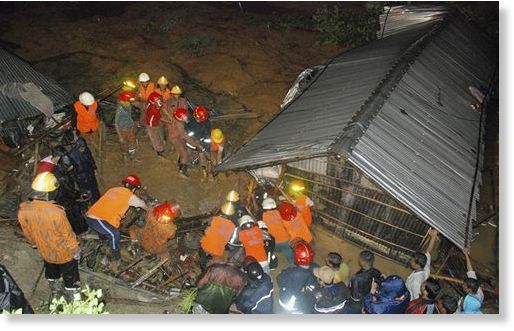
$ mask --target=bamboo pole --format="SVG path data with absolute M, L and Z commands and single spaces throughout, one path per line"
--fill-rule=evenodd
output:
M 340 204 L 326 198 L 320 195 L 310 191 L 307 191 L 311 194 L 338 207 L 345 209 L 354 213 L 362 216 L 374 221 L 385 225 L 396 229 L 410 234 L 419 237 L 423 238 L 423 236 L 417 233 L 415 233 L 406 229 L 396 226 L 385 221 L 373 217 L 346 206 Z
M 393 206 L 389 204 L 361 195 L 351 192 L 353 191 L 343 189 L 335 186 L 330 185 L 317 181 L 305 178 L 287 173 L 286 175 L 295 178 L 310 182 L 316 184 L 320 185 L 340 191 L 344 192 L 349 193 L 355 196 L 386 206 L 401 212 L 413 215 L 413 213 L 407 210 Z
M 452 277 L 445 276 L 434 274 L 430 274 L 430 277 L 435 279 L 437 280 L 441 280 L 455 283 L 462 284 L 464 283 L 464 281 L 460 279 Z M 486 288 L 488 287 L 481 286 L 482 290 L 485 292 L 491 293 L 496 295 L 497 297 L 499 294 L 498 290 L 494 289 Z
M 342 220 L 336 218 L 332 216 L 318 210 L 315 211 L 320 214 L 323 218 L 324 217 L 331 219 L 336 222 L 341 223 L 353 229 L 380 241 L 385 243 L 411 252 L 414 253 L 415 251 L 411 249 L 388 241 L 382 238 L 377 237 L 371 234 L 353 226 Z
M 37 173 L 37 169 L 39 160 L 39 150 L 40 142 L 38 142 L 35 144 L 34 159 L 33 176 L 34 177 L 35 177 Z
M 168 257 L 167 259 L 161 260 L 158 264 L 145 274 L 135 281 L 133 285 L 132 286 L 133 289 L 142 283 L 154 274 L 159 268 L 170 260 Z

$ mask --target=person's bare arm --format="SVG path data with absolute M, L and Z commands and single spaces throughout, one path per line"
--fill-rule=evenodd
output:
M 435 229 L 431 228 L 428 232 L 430 237 L 430 241 L 428 246 L 427 249 L 427 253 L 431 254 L 435 246 L 439 232 Z
M 469 247 L 465 247 L 463 250 L 464 255 L 466 260 L 466 263 L 467 271 L 472 271 L 474 270 L 471 262 L 470 255 L 470 249 Z

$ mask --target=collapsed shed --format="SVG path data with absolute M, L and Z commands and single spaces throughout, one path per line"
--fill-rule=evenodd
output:
M 52 79 L 45 76 L 34 68 L 28 63 L 16 55 L 0 47 L 0 136 L 4 143 L 12 148 L 21 146 L 28 141 L 30 137 L 38 131 L 40 125 L 47 128 L 54 126 L 63 115 L 53 115 L 61 112 L 67 106 L 72 104 L 74 100 L 71 94 Z
M 393 259 L 406 262 L 411 254 L 423 245 L 429 227 L 433 227 L 459 248 L 468 246 L 472 239 L 472 224 L 477 218 L 483 156 L 483 140 L 486 106 L 496 72 L 497 57 L 495 45 L 485 38 L 479 30 L 458 13 L 441 6 L 392 7 L 381 18 L 382 27 L 377 40 L 341 54 L 322 67 L 318 66 L 303 73 L 288 94 L 280 112 L 236 152 L 228 157 L 217 167 L 217 171 L 261 169 L 282 164 L 286 179 L 304 179 L 309 194 L 317 206 L 314 211 L 315 219 L 338 235 Z

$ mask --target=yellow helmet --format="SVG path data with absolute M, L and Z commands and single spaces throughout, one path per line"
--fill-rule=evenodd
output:
M 289 193 L 294 196 L 297 195 L 305 190 L 305 184 L 300 180 L 293 180 L 289 185 Z
M 231 216 L 235 214 L 235 208 L 232 202 L 226 202 L 222 205 L 221 210 L 221 212 L 226 215 L 229 216 Z
M 224 135 L 221 129 L 217 128 L 216 128 L 211 131 L 211 137 L 212 141 L 216 143 L 216 144 L 220 144 L 222 143 L 224 139 Z
M 178 94 L 178 95 L 182 94 L 182 88 L 181 90 L 180 86 L 176 85 L 172 87 L 171 92 L 173 94 Z
M 239 201 L 239 193 L 234 190 L 232 190 L 227 194 L 226 199 L 227 201 L 231 202 L 235 202 Z
M 167 85 L 168 83 L 168 81 L 166 77 L 164 76 L 162 76 L 158 79 L 157 84 L 160 85 Z
M 32 189 L 39 192 L 52 192 L 54 191 L 59 187 L 57 179 L 53 173 L 49 172 L 42 172 L 36 176 L 32 183 Z

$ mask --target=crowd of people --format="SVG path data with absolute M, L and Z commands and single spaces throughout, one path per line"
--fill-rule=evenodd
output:
M 202 272 L 196 284 L 198 290 L 192 312 L 200 314 L 230 313 L 232 307 L 245 314 L 362 314 L 428 314 L 479 313 L 484 297 L 469 257 L 469 250 L 465 249 L 468 271 L 463 288 L 466 295 L 460 300 L 442 293 L 442 285 L 430 276 L 431 255 L 436 245 L 438 232 L 432 228 L 429 232 L 430 240 L 425 253 L 415 253 L 409 263 L 413 271 L 405 281 L 398 275 L 385 275 L 374 267 L 374 254 L 366 249 L 359 254 L 359 270 L 353 274 L 339 252 L 329 252 L 321 266 L 314 262 L 316 241 L 312 231 L 312 209 L 314 202 L 307 196 L 303 181 L 293 180 L 281 194 L 267 193 L 260 195 L 250 194 L 244 202 L 237 191 L 230 191 L 218 211 L 210 220 L 200 240 L 199 261 Z M 163 263 L 174 263 L 166 243 L 176 236 L 177 228 L 173 221 L 182 215 L 180 205 L 172 200 L 158 202 L 145 199 L 145 189 L 137 175 L 131 174 L 122 179 L 121 185 L 109 188 L 101 195 L 97 184 L 95 158 L 90 146 L 97 150 L 101 128 L 98 103 L 89 92 L 83 92 L 74 105 L 76 116 L 72 127 L 65 131 L 60 144 L 52 149 L 51 154 L 40 161 L 28 200 L 21 203 L 18 215 L 19 224 L 29 244 L 36 248 L 44 261 L 44 272 L 53 298 L 64 294 L 70 301 L 81 288 L 78 266 L 81 257 L 80 236 L 85 233 L 96 234 L 109 258 L 109 267 L 114 275 L 120 270 L 121 258 L 120 232 L 126 230 L 130 237 L 130 250 L 135 256 L 142 253 L 157 255 Z M 119 93 L 115 121 L 116 130 L 123 153 L 136 161 L 136 137 L 138 128 L 145 127 L 153 148 L 160 158 L 165 152 L 164 136 L 177 154 L 179 174 L 187 178 L 189 166 L 199 162 L 205 179 L 209 178 L 211 167 L 221 161 L 225 136 L 219 128 L 211 129 L 208 110 L 203 107 L 191 107 L 178 85 L 168 88 L 168 79 L 160 76 L 157 89 L 146 73 L 140 73 L 137 93 L 128 88 Z M 142 216 L 129 225 L 125 219 L 129 207 L 140 210 Z M 272 278 L 272 271 L 280 268 L 278 276 Z

